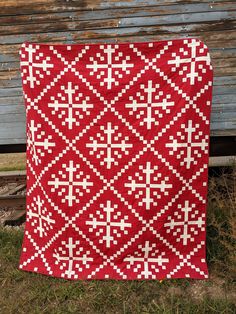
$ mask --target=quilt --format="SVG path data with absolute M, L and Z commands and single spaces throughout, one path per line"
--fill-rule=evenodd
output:
M 209 277 L 206 259 L 206 214 L 210 120 L 213 72 L 208 47 L 196 37 L 162 41 L 123 43 L 54 44 L 25 42 L 20 47 L 20 66 L 26 118 L 27 193 L 26 198 L 26 222 L 18 269 L 71 280 L 90 279 L 144 280 L 158 280 L 174 278 L 186 278 L 205 279 Z

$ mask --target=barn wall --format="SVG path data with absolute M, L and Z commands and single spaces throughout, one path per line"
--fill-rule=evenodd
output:
M 149 0 L 145 1 L 139 0 L 121 1 L 109 0 L 84 0 L 80 1 L 62 0 L 57 1 L 49 0 L 36 0 L 32 1 L 24 0 L 0 0 L 0 112 L 0 144 L 19 143 L 25 143 L 25 111 L 23 103 L 21 81 L 19 66 L 19 49 L 22 41 L 63 43 L 104 42 L 115 42 L 161 40 L 188 37 L 197 37 L 206 43 L 210 51 L 214 70 L 213 105 L 211 120 L 211 135 L 236 135 L 236 106 L 235 102 L 236 88 L 236 1 L 193 1 L 170 0 L 164 1 Z

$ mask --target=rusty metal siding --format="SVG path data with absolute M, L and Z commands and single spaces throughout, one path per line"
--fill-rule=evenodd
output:
M 80 1 L 62 0 L 58 1 L 52 0 L 36 0 L 31 2 L 24 0 L 0 0 L 0 112 L 0 144 L 25 143 L 25 109 L 23 103 L 18 52 L 22 41 L 65 43 L 100 42 L 118 42 L 159 40 L 189 37 L 199 37 L 209 48 L 211 55 L 214 71 L 213 103 L 211 121 L 211 135 L 236 135 L 236 23 L 236 1 L 213 1 L 153 0 L 146 1 L 142 0 L 118 1 L 114 0 L 86 0 Z

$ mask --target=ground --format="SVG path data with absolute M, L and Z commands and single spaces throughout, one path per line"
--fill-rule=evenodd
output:
M 109 313 L 136 313 L 225 313 L 236 313 L 236 304 L 235 281 L 236 276 L 235 261 L 235 245 L 236 233 L 235 210 L 236 198 L 235 187 L 235 167 L 230 168 L 211 169 L 209 175 L 209 186 L 207 219 L 207 257 L 210 275 L 209 280 L 188 280 L 184 279 L 157 281 L 104 281 L 100 280 L 82 281 L 68 281 L 61 279 L 48 277 L 43 275 L 21 271 L 17 269 L 23 236 L 23 227 L 0 227 L 0 314 L 23 313 Z M 18 156 L 6 155 L 0 155 L 0 170 L 9 170 L 24 169 L 25 163 L 25 154 L 15 154 Z
M 7 154 L 0 154 L 0 171 L 17 170 L 21 170 L 25 169 L 26 165 L 26 153 L 18 153 L 14 154 L 11 153 Z

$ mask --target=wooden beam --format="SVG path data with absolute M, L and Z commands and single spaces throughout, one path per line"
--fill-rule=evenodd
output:
M 14 226 L 20 225 L 25 222 L 26 218 L 26 212 L 23 208 L 23 210 L 15 210 L 4 220 L 3 225 L 7 225 Z
M 210 157 L 209 162 L 209 167 L 216 167 L 227 166 L 231 166 L 236 165 L 236 156 L 224 156 L 222 157 Z
M 0 207 L 5 208 L 5 207 L 14 208 L 14 209 L 17 208 L 17 209 L 21 208 L 21 209 L 26 207 L 26 196 L 24 195 L 0 195 Z

